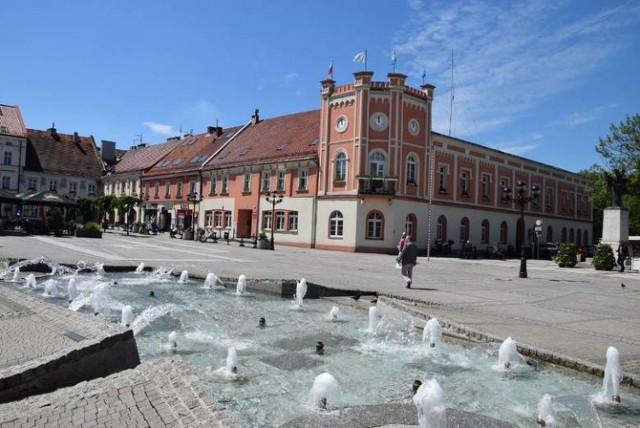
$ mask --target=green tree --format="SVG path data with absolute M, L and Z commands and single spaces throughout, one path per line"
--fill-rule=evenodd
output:
M 603 157 L 609 170 L 617 169 L 623 171 L 630 175 L 636 172 L 640 167 L 640 114 L 628 117 L 618 125 L 612 124 L 609 127 L 611 134 L 604 138 L 599 138 L 599 143 L 595 150 Z
M 101 219 L 104 216 L 111 217 L 116 206 L 116 201 L 117 197 L 114 195 L 104 195 L 104 194 L 97 197 L 95 201 L 95 206 L 99 211 Z
M 580 171 L 579 174 L 589 179 L 593 183 L 593 187 L 589 191 L 589 197 L 592 203 L 593 223 L 593 241 L 602 236 L 603 224 L 603 213 L 605 208 L 611 205 L 610 189 L 608 187 L 604 170 L 599 165 L 594 165 L 588 169 Z
M 131 222 L 133 216 L 135 216 L 135 208 L 140 202 L 140 198 L 128 195 L 123 195 L 116 198 L 115 203 L 115 208 L 121 213 L 125 216 L 125 224 L 127 236 L 129 235 L 129 226 Z

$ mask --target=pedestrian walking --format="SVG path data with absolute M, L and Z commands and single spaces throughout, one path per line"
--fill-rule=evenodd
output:
M 628 250 L 626 244 L 622 241 L 620 241 L 619 244 L 617 251 L 617 262 L 620 267 L 620 272 L 624 272 L 625 268 L 624 264 L 626 259 L 628 255 Z
M 397 258 L 397 260 L 402 266 L 401 273 L 406 282 L 406 288 L 410 288 L 412 283 L 412 275 L 413 269 L 416 264 L 417 258 L 417 248 L 411 237 L 407 235 L 404 240 L 404 245 L 400 253 Z
M 405 240 L 407 236 L 407 232 L 403 232 L 397 244 L 398 253 L 399 255 L 402 251 L 405 245 Z

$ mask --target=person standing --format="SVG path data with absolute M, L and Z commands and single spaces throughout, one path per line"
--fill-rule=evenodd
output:
M 405 238 L 407 237 L 407 233 L 405 232 L 403 232 L 400 239 L 397 244 L 398 253 L 399 255 L 402 251 L 404 247 L 405 243 Z
M 397 259 L 402 265 L 401 273 L 406 282 L 406 288 L 410 288 L 412 283 L 412 275 L 413 269 L 416 264 L 417 258 L 417 248 L 415 244 L 409 235 L 407 235 L 404 240 L 404 245 Z
M 626 257 L 628 256 L 628 252 L 626 244 L 622 241 L 620 241 L 619 244 L 617 251 L 617 262 L 620 267 L 620 272 L 624 272 L 625 268 L 624 264 L 625 262 Z

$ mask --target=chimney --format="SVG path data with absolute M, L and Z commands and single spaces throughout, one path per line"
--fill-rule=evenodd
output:
M 255 111 L 254 115 L 252 115 L 252 123 L 253 125 L 257 124 L 260 120 L 259 119 L 259 109 L 256 108 Z
M 217 136 L 221 136 L 223 132 L 223 128 L 219 126 L 217 128 L 216 126 L 216 131 L 215 131 L 217 135 Z
M 212 134 L 216 132 L 216 127 L 212 126 L 208 126 L 207 128 L 207 132 L 208 134 Z
M 112 162 L 116 159 L 115 152 L 116 143 L 112 141 L 105 140 L 101 140 L 101 156 L 104 161 L 108 162 Z
M 73 137 L 73 141 L 74 143 L 78 143 L 79 141 L 78 133 L 76 132 L 74 132 Z
M 52 125 L 52 127 L 47 130 L 49 131 L 51 135 L 56 135 L 57 132 L 55 126 L 55 122 L 53 122 Z

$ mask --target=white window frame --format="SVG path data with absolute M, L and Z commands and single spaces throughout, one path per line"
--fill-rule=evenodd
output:
M 417 157 L 413 154 L 409 154 L 407 158 L 406 167 L 406 184 L 413 184 L 417 185 L 418 181 L 418 177 L 417 173 L 418 169 L 418 164 Z
M 334 181 L 346 181 L 347 173 L 347 158 L 346 153 L 342 152 L 336 153 L 334 160 Z
M 309 173 L 308 169 L 304 168 L 306 169 L 300 169 L 298 175 L 298 190 L 307 190 L 308 184 L 308 177 Z
M 343 238 L 344 234 L 344 216 L 341 211 L 335 211 L 331 212 L 329 219 L 329 238 Z
M 285 183 L 286 171 L 284 170 L 278 170 L 276 173 L 276 191 L 284 191 L 285 189 Z
M 270 180 L 271 178 L 270 171 L 263 171 L 261 177 L 261 192 L 268 192 L 270 189 Z
M 368 171 L 372 176 L 381 177 L 385 176 L 386 170 L 387 156 L 383 151 L 379 150 L 373 150 L 369 155 L 367 160 L 368 162 Z

